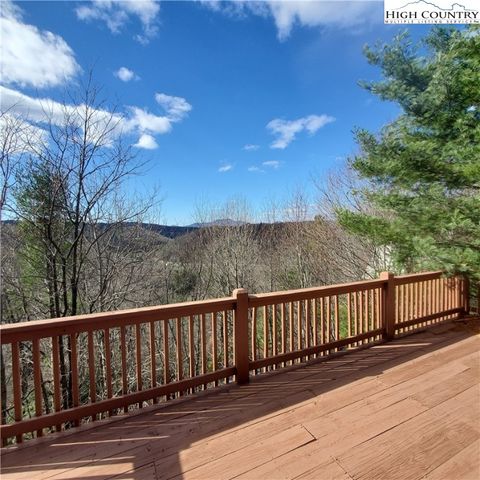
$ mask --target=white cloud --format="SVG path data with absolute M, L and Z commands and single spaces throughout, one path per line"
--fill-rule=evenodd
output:
M 273 160 L 271 161 L 264 161 L 262 164 L 263 166 L 268 167 L 274 169 L 278 169 L 280 165 L 280 162 L 278 161 Z
M 245 146 L 244 144 L 243 150 L 250 151 L 255 151 L 259 149 L 260 147 L 259 145 L 255 144 L 246 144 Z
M 147 132 L 153 134 L 164 134 L 170 132 L 172 128 L 171 120 L 164 116 L 159 116 L 152 114 L 145 110 L 135 106 L 129 106 L 128 108 L 130 115 L 127 121 L 128 130 L 137 128 L 142 132 Z
M 278 149 L 285 149 L 295 138 L 297 134 L 305 130 L 307 130 L 312 135 L 318 131 L 322 127 L 329 123 L 333 122 L 335 118 L 324 114 L 322 115 L 311 115 L 290 121 L 281 119 L 274 119 L 267 124 L 267 129 L 271 131 L 271 133 L 277 137 L 271 145 L 271 148 Z
M 88 4 L 83 4 L 75 9 L 77 16 L 80 20 L 89 21 L 98 20 L 104 22 L 112 33 L 119 33 L 124 26 L 132 17 L 136 17 L 141 23 L 143 33 L 135 36 L 135 39 L 145 44 L 158 33 L 158 29 L 157 22 L 160 9 L 160 3 L 154 0 L 94 0 Z
M 19 155 L 25 153 L 35 153 L 39 151 L 46 142 L 47 136 L 46 131 L 27 122 L 18 116 L 8 112 L 0 115 L 0 143 L 10 155 Z
M 233 169 L 233 165 L 231 164 L 225 164 L 218 168 L 218 172 L 223 173 L 227 172 Z
M 160 134 L 165 134 L 171 131 L 173 123 L 181 121 L 178 117 L 174 118 L 156 115 L 136 106 L 126 106 L 124 112 L 112 113 L 106 110 L 95 110 L 92 114 L 92 129 L 89 133 L 92 139 L 106 128 L 110 129 L 112 136 L 129 134 L 138 135 L 139 139 L 135 145 L 140 148 L 154 149 L 157 145 L 153 135 Z M 66 118 L 81 128 L 83 115 L 81 105 L 65 105 L 48 98 L 34 98 L 12 89 L 0 85 L 1 111 L 7 111 L 18 116 L 31 124 L 45 125 L 50 123 L 59 126 L 64 125 Z
M 294 26 L 321 27 L 319 26 L 342 28 L 352 31 L 352 28 L 369 23 L 382 18 L 378 13 L 381 9 L 378 4 L 380 0 L 374 1 L 352 0 L 348 1 L 342 0 L 313 0 L 291 1 L 267 0 L 260 2 L 241 0 L 230 2 L 210 0 L 201 3 L 214 11 L 241 18 L 245 17 L 249 13 L 264 17 L 272 17 L 276 25 L 278 38 L 283 41 L 289 36 Z
M 251 166 L 246 169 L 250 172 L 260 173 L 264 173 L 264 170 L 263 170 L 257 166 Z
M 76 61 L 72 50 L 63 38 L 48 31 L 41 31 L 36 27 L 23 22 L 21 9 L 8 0 L 1 1 L 0 18 L 0 36 L 2 43 L 0 49 L 0 70 L 2 74 L 2 81 L 6 84 L 14 84 L 22 86 L 30 86 L 36 88 L 45 88 L 60 85 L 72 79 L 81 69 Z
M 167 114 L 169 119 L 173 122 L 180 121 L 192 110 L 192 106 L 182 97 L 171 96 L 161 93 L 155 93 L 155 99 L 160 106 L 165 110 Z
M 114 73 L 115 76 L 124 82 L 128 82 L 132 80 L 140 78 L 134 72 L 126 67 L 122 67 Z
M 150 150 L 158 148 L 158 145 L 155 139 L 152 135 L 146 134 L 142 134 L 139 139 L 137 143 L 133 145 L 135 147 Z

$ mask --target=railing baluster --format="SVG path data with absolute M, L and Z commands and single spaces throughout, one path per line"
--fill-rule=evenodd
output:
M 347 295 L 347 333 L 348 337 L 352 337 L 352 314 L 351 310 L 352 298 L 350 291 Z
M 424 296 L 424 291 L 425 287 L 424 282 L 419 282 L 419 293 L 421 304 L 421 317 L 423 317 L 425 316 L 426 308 L 426 304 Z M 426 322 L 422 322 L 421 326 L 425 326 Z
M 324 299 L 322 296 L 320 299 L 320 329 L 321 341 L 320 339 L 322 346 L 325 342 L 326 344 L 325 337 L 325 330 L 326 330 L 324 310 Z
M 122 394 L 125 395 L 128 393 L 128 388 L 127 365 L 127 353 L 126 348 L 127 350 L 126 337 L 126 328 L 123 324 L 120 328 L 120 334 L 121 340 L 120 338 L 121 357 L 122 379 Z M 128 413 L 128 408 L 126 405 L 124 408 L 124 413 Z
M 316 297 L 313 301 L 313 323 L 314 321 L 313 328 L 313 345 L 317 346 L 319 344 L 318 341 L 318 300 Z M 315 354 L 315 358 L 318 357 L 318 354 Z
M 376 327 L 377 329 L 381 328 L 381 296 L 382 290 L 380 289 L 376 289 L 376 321 L 377 319 Z M 376 337 L 379 338 L 381 337 Z
M 329 296 L 325 298 L 326 302 L 326 343 L 332 342 L 331 341 L 331 297 Z
M 426 280 L 425 285 L 426 305 L 426 315 L 430 315 L 431 313 L 431 295 L 430 282 Z M 428 323 L 426 324 L 430 325 L 432 324 L 432 320 L 430 320 L 426 322 Z
M 368 332 L 369 328 L 369 307 L 368 296 L 368 292 L 369 291 L 366 290 L 362 291 L 362 295 L 364 303 L 364 332 Z M 366 340 L 365 338 L 364 343 L 368 343 L 368 342 L 367 338 Z
M 205 314 L 201 313 L 201 320 L 200 324 L 201 330 L 201 346 L 202 368 L 202 374 L 205 374 L 207 371 L 207 360 L 206 337 L 206 323 Z M 204 383 L 203 388 L 206 389 L 208 385 Z
M 170 383 L 170 374 L 169 343 L 169 320 L 163 320 L 163 343 L 164 365 L 164 384 Z M 167 398 L 168 400 L 168 395 Z
M 305 302 L 306 305 L 305 310 L 305 344 L 306 348 L 309 348 L 311 344 L 310 342 L 310 338 L 311 316 L 311 301 L 307 299 Z M 312 358 L 309 354 L 308 359 Z
M 39 343 L 39 339 L 35 338 L 32 343 L 32 356 L 34 375 L 34 386 L 35 408 L 35 415 L 38 417 L 42 415 L 42 386 L 41 363 L 40 348 Z M 43 434 L 43 429 L 39 429 L 37 432 L 37 437 L 41 437 Z
M 20 354 L 19 342 L 14 342 L 11 344 L 12 358 L 12 375 L 13 389 L 14 411 L 14 418 L 16 422 L 20 422 L 23 417 L 22 393 L 21 391 Z M 16 435 L 16 443 L 22 443 L 23 439 L 23 435 Z
M 405 287 L 406 302 L 405 303 L 405 320 L 407 321 L 411 319 L 411 284 L 406 284 Z M 403 329 L 399 331 L 400 333 Z
M 89 381 L 89 394 L 91 403 L 96 403 L 96 388 L 95 365 L 94 342 L 93 335 L 93 331 L 89 330 L 87 335 L 88 337 L 88 359 Z M 95 413 L 92 417 L 92 421 L 95 421 L 97 417 Z
M 294 351 L 295 347 L 294 346 L 294 309 L 293 302 L 289 302 L 289 324 L 290 348 L 290 352 Z M 293 359 L 290 363 L 292 364 L 294 363 Z
M 268 357 L 269 345 L 269 329 L 268 314 L 268 310 L 267 306 L 264 306 L 263 309 L 263 358 L 267 358 Z M 267 368 L 265 368 L 264 371 L 267 371 Z
M 194 318 L 191 314 L 189 317 L 188 337 L 189 347 L 189 373 L 191 379 L 196 375 L 195 366 L 195 360 L 194 337 Z M 193 393 L 194 389 L 190 392 Z
M 182 321 L 181 317 L 177 317 L 176 320 L 176 364 L 176 368 L 177 376 L 176 374 L 177 381 L 181 381 L 183 378 L 183 362 L 182 339 Z M 179 392 L 180 397 L 184 392 Z
M 404 306 L 405 302 L 404 293 L 404 285 L 400 285 L 398 289 L 398 293 L 399 311 L 399 316 L 397 322 L 399 323 L 405 321 L 405 313 Z
M 415 285 L 416 311 L 416 318 L 421 318 L 421 306 L 420 289 L 419 282 L 416 282 Z M 409 330 L 413 328 L 413 327 L 409 328 L 407 329 Z
M 335 294 L 335 301 L 334 299 L 335 307 L 334 319 L 335 325 L 335 340 L 339 340 L 340 338 L 340 333 L 339 304 L 339 296 Z
M 299 350 L 302 349 L 302 313 L 303 308 L 302 307 L 303 303 L 300 301 L 298 301 L 297 304 L 297 347 Z
M 377 312 L 376 293 L 376 289 L 372 289 L 371 291 L 370 289 L 370 295 L 371 315 L 371 328 L 376 330 L 377 326 Z M 375 336 L 372 340 L 376 341 L 377 337 L 376 337 Z
M 359 334 L 359 328 L 358 307 L 358 292 L 354 292 L 353 295 L 353 303 L 354 323 L 354 334 L 355 336 Z M 359 342 L 355 342 L 355 346 L 358 346 Z
M 143 389 L 142 368 L 142 332 L 141 327 L 143 326 L 139 323 L 135 323 L 135 357 L 137 377 L 137 391 L 141 391 Z M 139 402 L 138 405 L 139 408 L 143 408 L 143 402 Z
M 72 392 L 72 397 L 73 407 L 78 407 L 80 402 L 79 401 L 79 393 L 78 370 L 78 360 L 77 337 L 77 333 L 72 333 L 70 337 L 71 349 L 71 370 Z M 73 425 L 77 426 L 80 424 L 79 420 L 75 420 Z
M 252 333 L 251 340 L 252 359 L 253 361 L 257 360 L 257 310 L 255 306 L 252 310 L 252 328 L 251 335 Z
M 287 338 L 286 325 L 286 304 L 282 302 L 281 307 L 281 320 L 282 326 L 281 333 L 282 353 L 286 353 L 287 348 L 286 343 Z M 285 362 L 283 362 L 282 366 L 286 366 Z
M 359 306 L 358 304 L 359 310 L 359 330 L 360 334 L 365 332 L 364 327 L 364 305 L 363 290 L 358 292 L 359 298 Z M 362 344 L 364 343 L 363 339 L 360 343 Z
M 223 364 L 224 368 L 228 367 L 229 363 L 229 340 L 228 331 L 228 315 L 227 311 L 223 311 L 223 316 L 222 314 L 223 322 L 223 356 L 224 360 Z M 226 381 L 228 384 L 228 378 L 227 376 Z
M 273 355 L 277 355 L 278 351 L 277 344 L 277 306 L 275 303 L 272 307 L 272 353 Z
M 151 321 L 149 325 L 149 329 L 150 337 L 149 341 L 150 357 L 150 375 L 151 379 L 150 384 L 151 388 L 156 387 L 157 383 L 157 379 L 156 356 L 156 346 L 155 321 Z M 157 403 L 159 398 L 155 397 L 152 399 L 153 403 Z
M 112 373 L 111 357 L 112 355 L 111 351 L 110 338 L 110 329 L 106 328 L 104 331 L 104 338 L 105 360 L 106 376 L 107 398 L 113 398 Z M 115 413 L 110 409 L 109 414 L 111 416 Z
M 218 354 L 217 335 L 217 312 L 212 312 L 211 323 L 212 349 L 212 366 L 214 372 L 218 369 L 218 363 L 217 358 Z M 215 386 L 218 386 L 218 382 L 217 379 L 214 383 Z
M 55 412 L 59 412 L 61 409 L 61 379 L 59 361 L 59 348 L 58 341 L 62 337 L 54 336 L 51 338 L 52 344 L 52 360 L 54 400 L 54 408 Z M 61 431 L 62 425 L 57 423 L 56 428 L 57 432 Z

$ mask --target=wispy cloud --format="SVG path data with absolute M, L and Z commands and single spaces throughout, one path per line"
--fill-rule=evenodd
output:
M 124 82 L 130 82 L 128 81 L 139 79 L 138 75 L 136 75 L 134 71 L 131 70 L 126 67 L 120 67 L 114 74 L 115 76 Z
M 155 98 L 156 102 L 164 109 L 170 119 L 174 122 L 182 120 L 192 109 L 192 107 L 184 98 L 180 97 L 173 96 L 167 95 L 163 93 L 156 93 Z
M 255 144 L 247 144 L 243 146 L 243 150 L 250 151 L 255 151 L 259 149 L 260 147 L 259 145 Z
M 233 169 L 233 165 L 231 164 L 224 164 L 218 168 L 218 172 L 223 173 L 227 172 Z
M 297 134 L 305 130 L 312 135 L 316 133 L 321 128 L 327 124 L 335 121 L 335 118 L 324 114 L 322 115 L 311 115 L 294 120 L 274 119 L 268 123 L 266 127 L 276 138 L 271 145 L 271 148 L 276 149 L 285 149 L 295 138 Z
M 8 0 L 1 1 L 0 16 L 0 33 L 1 43 L 0 68 L 3 83 L 25 87 L 43 88 L 57 86 L 65 83 L 72 79 L 81 69 L 75 59 L 74 52 L 62 37 L 45 30 L 40 30 L 35 26 L 24 23 L 22 16 L 23 12 L 19 7 Z
M 260 1 L 238 0 L 234 2 L 217 0 L 202 1 L 203 5 L 215 11 L 220 12 L 231 17 L 243 18 L 250 14 L 273 19 L 276 26 L 279 40 L 286 40 L 295 26 L 342 28 L 350 32 L 358 31 L 359 27 L 373 22 L 379 17 L 375 14 L 380 10 L 379 2 L 354 0 L 348 2 L 335 0 L 326 1 L 316 0 L 290 1 L 268 0 Z
M 268 169 L 272 170 L 278 169 L 281 163 L 280 161 L 272 160 L 268 160 L 270 161 L 265 161 L 261 163 L 261 167 L 257 165 L 252 165 L 247 168 L 247 171 L 257 173 L 265 173 L 267 168 Z
M 264 161 L 262 164 L 263 166 L 274 169 L 278 169 L 280 165 L 280 161 L 272 160 L 270 161 Z
M 93 0 L 89 3 L 83 3 L 75 9 L 76 14 L 79 19 L 85 21 L 99 21 L 104 22 L 112 33 L 119 33 L 131 18 L 135 18 L 139 20 L 142 26 L 142 34 L 137 34 L 134 38 L 142 44 L 148 43 L 158 32 L 158 16 L 160 9 L 160 3 L 154 0 Z

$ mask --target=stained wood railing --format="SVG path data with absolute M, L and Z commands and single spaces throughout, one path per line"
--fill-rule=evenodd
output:
M 331 286 L 253 295 L 240 288 L 227 298 L 47 320 L 0 325 L 0 338 L 5 375 L 2 379 L 2 391 L 6 397 L 3 402 L 1 436 L 3 442 L 18 442 L 55 430 L 60 431 L 88 421 L 93 421 L 230 382 L 245 383 L 253 375 L 392 338 L 396 334 L 409 333 L 429 325 L 460 317 L 469 311 L 468 281 L 461 277 L 444 277 L 440 271 L 394 277 L 386 272 L 378 279 Z

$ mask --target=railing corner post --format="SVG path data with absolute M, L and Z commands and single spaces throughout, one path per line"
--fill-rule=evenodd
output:
M 248 327 L 248 311 L 249 307 L 248 300 L 248 291 L 242 288 L 234 289 L 233 296 L 236 300 L 234 324 L 234 354 L 236 370 L 236 380 L 237 384 L 245 384 L 249 382 L 249 358 Z
M 385 280 L 386 282 L 383 288 L 384 295 L 383 296 L 383 317 L 384 339 L 389 340 L 393 340 L 395 333 L 395 293 L 394 274 L 390 272 L 382 272 L 380 275 L 380 279 Z
M 462 315 L 468 315 L 470 312 L 470 280 L 468 276 L 464 274 L 463 279 L 463 297 L 462 306 L 463 310 Z

